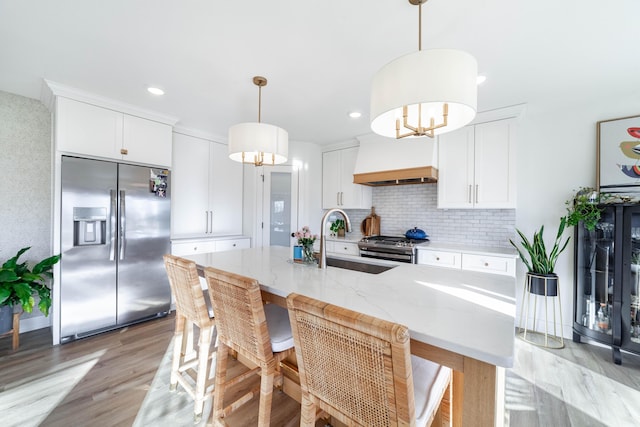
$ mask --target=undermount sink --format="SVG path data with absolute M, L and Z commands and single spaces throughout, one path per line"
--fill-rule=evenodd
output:
M 356 271 L 368 273 L 373 274 L 379 274 L 383 272 L 391 269 L 396 266 L 386 265 L 374 264 L 352 260 L 343 259 L 327 257 L 327 266 L 346 269 Z

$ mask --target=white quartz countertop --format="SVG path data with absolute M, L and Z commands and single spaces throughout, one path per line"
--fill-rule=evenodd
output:
M 502 367 L 511 367 L 513 363 L 515 319 L 515 277 L 420 265 L 368 260 L 364 262 L 397 266 L 378 275 L 331 267 L 325 269 L 291 262 L 291 249 L 282 247 L 262 247 L 248 249 L 184 256 L 203 267 L 208 266 L 258 279 L 264 291 L 283 297 L 295 292 L 356 311 L 405 325 L 409 328 L 413 339 Z M 363 261 L 360 257 L 350 257 L 355 260 Z

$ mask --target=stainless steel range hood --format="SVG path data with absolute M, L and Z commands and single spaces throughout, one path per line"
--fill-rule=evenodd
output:
M 427 137 L 402 140 L 391 139 L 374 134 L 370 134 L 357 137 L 360 143 L 354 173 L 354 183 L 372 186 L 436 183 L 438 178 L 437 161 L 437 144 L 435 140 Z

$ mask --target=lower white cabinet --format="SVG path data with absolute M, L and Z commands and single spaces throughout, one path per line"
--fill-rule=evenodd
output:
M 341 254 L 359 256 L 359 249 L 357 243 L 326 240 L 326 246 L 327 253 Z
M 421 264 L 461 269 L 461 253 L 444 251 L 430 250 L 418 250 L 417 263 Z
M 457 269 L 515 276 L 516 272 L 516 257 L 507 255 L 476 253 L 468 253 L 461 250 L 451 250 L 425 249 L 419 248 L 417 251 L 417 263 L 420 264 L 444 267 Z
M 515 276 L 516 272 L 516 259 L 497 256 L 470 254 L 466 254 L 462 253 L 462 269 L 467 270 L 485 272 Z
M 172 254 L 178 256 L 192 255 L 204 253 L 250 248 L 250 238 L 246 237 L 236 237 L 238 238 L 220 239 L 207 239 L 180 240 L 172 242 L 171 249 Z

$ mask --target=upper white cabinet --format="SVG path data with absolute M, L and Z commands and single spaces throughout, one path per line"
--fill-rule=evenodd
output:
M 323 154 L 323 190 L 322 205 L 323 209 L 338 207 L 345 209 L 349 209 L 370 208 L 372 201 L 372 191 L 371 187 L 353 183 L 353 175 L 358 152 L 358 147 L 348 148 L 325 152 Z
M 468 126 L 457 131 L 439 135 L 438 160 L 439 167 L 438 190 L 438 208 L 478 208 L 483 209 L 516 208 L 515 139 L 515 120 L 508 119 Z
M 170 125 L 134 116 L 113 110 L 59 96 L 56 100 L 56 118 L 55 137 L 57 150 L 65 152 L 83 155 L 170 167 L 172 163 L 172 129 Z
M 242 164 L 229 159 L 227 145 L 183 134 L 174 133 L 172 187 L 172 236 L 205 236 L 242 234 Z

